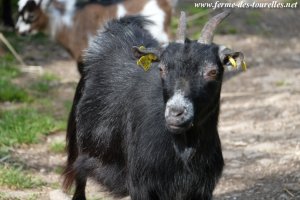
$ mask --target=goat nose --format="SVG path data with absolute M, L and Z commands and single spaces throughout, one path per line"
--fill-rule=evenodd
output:
M 173 117 L 179 117 L 183 115 L 185 111 L 185 108 L 183 107 L 173 107 L 171 108 L 170 109 L 170 115 Z

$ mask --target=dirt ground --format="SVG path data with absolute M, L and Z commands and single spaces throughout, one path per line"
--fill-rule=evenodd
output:
M 236 27 L 238 34 L 226 35 L 218 35 L 214 38 L 216 43 L 226 45 L 244 53 L 249 68 L 247 72 L 239 73 L 227 72 L 222 91 L 222 104 L 219 129 L 226 165 L 221 179 L 214 193 L 215 200 L 295 200 L 300 199 L 300 36 L 299 10 L 275 10 L 262 10 L 238 11 L 235 17 L 231 17 L 231 26 Z M 62 166 L 66 159 L 66 154 L 56 154 L 49 152 L 48 146 L 53 140 L 64 141 L 65 133 L 61 132 L 48 137 L 43 144 L 37 144 L 14 150 L 14 157 L 23 162 L 30 168 L 34 170 L 37 176 L 49 183 L 56 183 L 60 181 L 60 175 L 54 172 L 56 168 Z M 79 76 L 76 71 L 76 66 L 61 49 L 54 45 L 51 51 L 55 52 L 56 56 L 47 56 L 46 61 L 41 53 L 32 58 L 32 52 L 24 55 L 26 61 L 33 64 L 42 64 L 44 69 L 54 73 L 59 76 L 64 84 L 58 89 L 65 99 L 72 99 L 74 88 L 71 84 L 77 81 Z M 31 194 L 37 194 L 40 199 L 68 199 L 60 190 L 59 184 L 55 189 L 51 187 L 45 187 L 41 190 L 33 190 L 17 191 L 6 189 L 0 189 L 9 196 L 23 198 Z M 101 188 L 93 183 L 89 183 L 87 192 L 90 199 L 111 199 L 108 194 L 100 192 Z M 260 16 L 258 21 L 250 26 L 244 19 L 255 14 Z M 39 47 L 37 51 L 49 51 L 48 47 Z

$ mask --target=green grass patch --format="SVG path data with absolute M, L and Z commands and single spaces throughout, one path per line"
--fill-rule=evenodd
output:
M 61 166 L 57 166 L 56 168 L 55 166 L 54 172 L 58 174 L 62 174 L 64 170 L 65 169 Z
M 30 88 L 36 91 L 43 93 L 49 92 L 50 88 L 51 88 L 49 83 L 46 81 L 45 81 L 41 80 L 43 81 L 38 81 L 33 83 Z
M 43 75 L 37 81 L 32 84 L 30 88 L 38 92 L 43 93 L 49 92 L 50 90 L 55 84 L 59 79 L 59 78 L 52 74 L 48 73 L 47 73 Z
M 46 135 L 52 132 L 59 130 L 64 130 L 65 126 L 64 122 L 56 120 L 51 116 L 41 113 L 33 109 L 26 109 L 22 109 L 5 111 L 0 114 L 0 146 L 13 146 L 19 144 L 24 144 L 37 143 L 41 135 Z
M 0 158 L 2 159 L 6 157 L 7 156 L 9 156 L 10 150 L 10 148 L 8 147 L 3 146 L 5 147 L 0 147 Z
M 25 43 L 25 41 L 29 42 L 29 37 L 22 37 L 17 35 L 16 32 L 3 32 L 3 33 L 6 38 L 18 53 L 19 52 L 21 51 L 23 46 Z
M 65 151 L 65 143 L 63 142 L 55 142 L 51 144 L 50 147 L 50 151 L 51 151 L 55 153 L 64 153 Z
M 245 20 L 246 20 L 246 24 L 250 25 L 251 26 L 255 26 L 259 24 L 261 20 L 261 12 L 257 10 L 251 10 L 251 12 L 249 12 L 249 14 Z
M 73 101 L 69 100 L 68 100 L 64 102 L 64 106 L 67 112 L 68 110 L 68 113 L 71 109 L 73 104 Z
M 3 101 L 20 102 L 29 102 L 30 100 L 29 94 L 22 88 L 18 86 L 11 83 L 10 80 L 4 79 L 5 78 L 0 78 L 0 101 L 5 102 Z
M 187 27 L 190 33 L 189 37 L 192 39 L 198 39 L 200 35 L 200 31 L 207 21 L 209 17 L 208 12 L 209 14 L 210 10 L 206 8 L 198 8 L 194 7 L 194 4 L 188 3 L 187 4 L 183 4 L 181 7 L 181 10 L 185 11 L 187 15 L 188 19 Z M 173 16 L 171 20 L 171 31 L 173 35 L 175 35 L 178 27 L 179 19 L 179 14 L 180 16 L 179 12 L 177 16 Z
M 69 112 L 70 112 L 64 104 L 60 105 L 62 104 L 59 105 L 55 102 L 49 98 L 37 98 L 32 105 L 32 106 L 36 108 L 43 113 L 49 116 L 52 116 L 57 122 L 61 128 L 61 130 L 65 130 L 66 128 Z
M 1 73 L 0 80 L 0 101 L 22 102 L 26 102 L 30 101 L 30 98 L 27 92 L 22 88 L 16 85 L 11 82 L 11 79 L 16 77 L 20 75 L 21 73 L 19 69 L 15 66 L 15 61 L 13 56 L 9 54 L 6 54 L 1 58 L 0 63 L 0 75 Z
M 8 78 L 13 78 L 21 74 L 20 69 L 17 68 L 16 65 L 14 57 L 10 54 L 6 54 L 2 56 L 0 60 L 0 72 L 2 79 L 3 77 Z
M 238 29 L 237 31 L 236 27 L 233 26 L 230 21 L 223 21 L 219 26 L 218 31 L 217 29 L 217 34 L 236 34 L 238 33 Z
M 34 35 L 20 36 L 15 33 L 17 32 L 3 32 L 3 33 L 6 38 L 16 50 L 17 52 L 21 52 L 22 51 L 24 46 L 29 43 L 35 45 L 42 45 L 46 46 L 49 41 L 49 38 L 43 33 L 38 33 Z
M 19 75 L 20 74 L 20 70 L 17 68 L 9 64 L 0 64 L 0 71 L 1 77 L 12 78 L 13 78 Z
M 48 184 L 50 188 L 51 187 L 53 189 L 61 189 L 62 186 L 60 182 L 54 182 L 50 184 Z M 75 193 L 70 193 L 70 195 L 73 195 Z
M 285 0 L 284 3 L 295 3 L 299 1 L 300 0 Z
M 33 177 L 27 173 L 22 170 L 22 169 L 9 166 L 2 166 L 0 164 L 0 185 L 3 186 L 14 189 L 23 189 L 36 188 L 45 185 L 42 181 Z
M 57 81 L 60 79 L 55 75 L 50 73 L 46 73 L 42 75 L 41 78 L 41 79 L 49 82 Z
M 46 96 L 43 97 L 45 98 L 36 98 L 34 102 L 34 104 L 35 104 L 38 106 L 36 107 L 41 106 L 42 110 L 49 110 L 51 112 L 53 111 L 53 107 L 54 105 L 53 100 L 52 100 Z

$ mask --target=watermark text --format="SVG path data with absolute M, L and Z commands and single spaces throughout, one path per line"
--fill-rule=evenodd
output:
M 298 2 L 290 3 L 285 3 L 276 1 L 268 2 L 253 2 L 251 3 L 242 1 L 235 3 L 230 3 L 226 2 L 226 3 L 218 1 L 217 1 L 213 3 L 194 3 L 194 6 L 197 8 L 210 8 L 214 9 L 223 8 L 297 8 L 298 6 Z

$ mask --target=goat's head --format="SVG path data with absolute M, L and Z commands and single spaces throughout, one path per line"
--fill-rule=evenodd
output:
M 166 126 L 172 133 L 176 134 L 183 133 L 190 129 L 193 125 L 197 126 L 204 122 L 207 118 L 219 105 L 220 95 L 222 83 L 222 79 L 225 65 L 230 65 L 230 60 L 234 59 L 236 65 L 242 65 L 243 61 L 243 54 L 239 52 L 235 52 L 227 48 L 212 43 L 214 30 L 217 26 L 225 17 L 229 15 L 229 11 L 225 11 L 209 20 L 202 30 L 201 36 L 198 41 L 192 41 L 185 38 L 185 14 L 182 12 L 179 28 L 177 41 L 169 44 L 161 50 L 135 48 L 136 55 L 155 54 L 157 58 L 163 89 L 163 93 L 165 104 L 165 114 Z
M 43 0 L 20 0 L 18 3 L 18 10 L 19 14 L 16 25 L 16 29 L 18 33 L 22 35 L 31 34 L 38 33 L 36 32 L 43 31 L 47 26 L 48 22 L 48 18 L 42 9 L 41 5 Z

